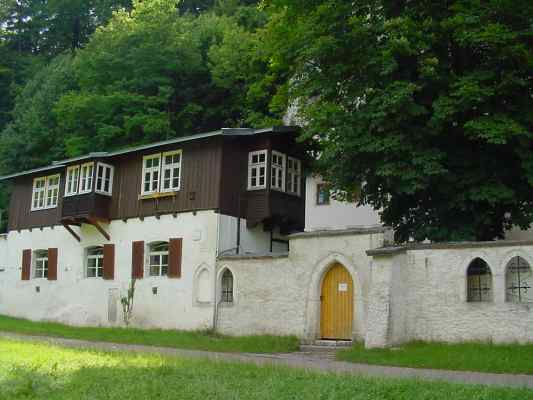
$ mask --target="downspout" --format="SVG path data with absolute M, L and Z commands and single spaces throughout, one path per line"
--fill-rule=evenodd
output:
M 219 212 L 217 215 L 217 226 L 216 253 L 214 267 L 214 286 L 213 284 L 214 292 L 213 303 L 214 309 L 213 307 L 213 312 L 212 329 L 215 333 L 217 328 L 218 310 L 218 306 L 217 295 L 218 291 L 217 284 L 218 278 L 217 280 L 218 271 L 217 271 L 219 251 L 220 241 L 220 230 L 221 216 Z

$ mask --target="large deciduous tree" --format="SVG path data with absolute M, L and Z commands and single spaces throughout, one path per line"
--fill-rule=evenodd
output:
M 306 134 L 320 139 L 321 153 L 318 169 L 336 188 L 353 191 L 357 183 L 363 182 L 359 200 L 382 210 L 382 220 L 396 230 L 397 240 L 489 240 L 503 236 L 505 229 L 515 225 L 526 228 L 533 222 L 533 4 L 529 1 L 499 0 L 415 1 L 377 0 L 346 1 L 342 0 L 270 0 L 267 5 L 278 15 L 271 22 L 269 36 L 274 50 L 272 64 L 286 66 L 292 73 L 291 97 L 299 100 L 300 110 L 307 123 Z

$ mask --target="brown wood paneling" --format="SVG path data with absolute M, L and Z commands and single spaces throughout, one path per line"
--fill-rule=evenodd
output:
M 181 278 L 182 258 L 182 238 L 178 238 L 174 239 L 169 239 L 169 253 L 168 278 Z
M 137 279 L 142 279 L 144 274 L 144 261 L 145 241 L 136 241 L 132 243 L 132 278 Z
M 57 280 L 58 268 L 58 249 L 56 248 L 49 248 L 48 251 L 48 280 L 54 281 Z
M 115 271 L 115 244 L 104 244 L 103 249 L 103 280 L 113 280 Z
M 22 266 L 21 279 L 24 280 L 29 280 L 31 276 L 31 270 L 32 250 L 30 249 L 24 249 L 22 253 Z

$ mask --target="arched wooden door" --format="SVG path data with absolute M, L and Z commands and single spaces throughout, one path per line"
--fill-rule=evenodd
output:
M 321 290 L 321 336 L 323 339 L 352 340 L 353 304 L 353 282 L 350 274 L 345 267 L 337 263 L 331 267 L 324 277 Z

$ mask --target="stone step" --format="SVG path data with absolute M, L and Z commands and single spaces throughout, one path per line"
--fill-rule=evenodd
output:
M 347 340 L 317 340 L 309 344 L 305 344 L 300 346 L 302 351 L 309 350 L 335 350 L 341 348 L 348 348 L 352 346 L 354 342 Z

